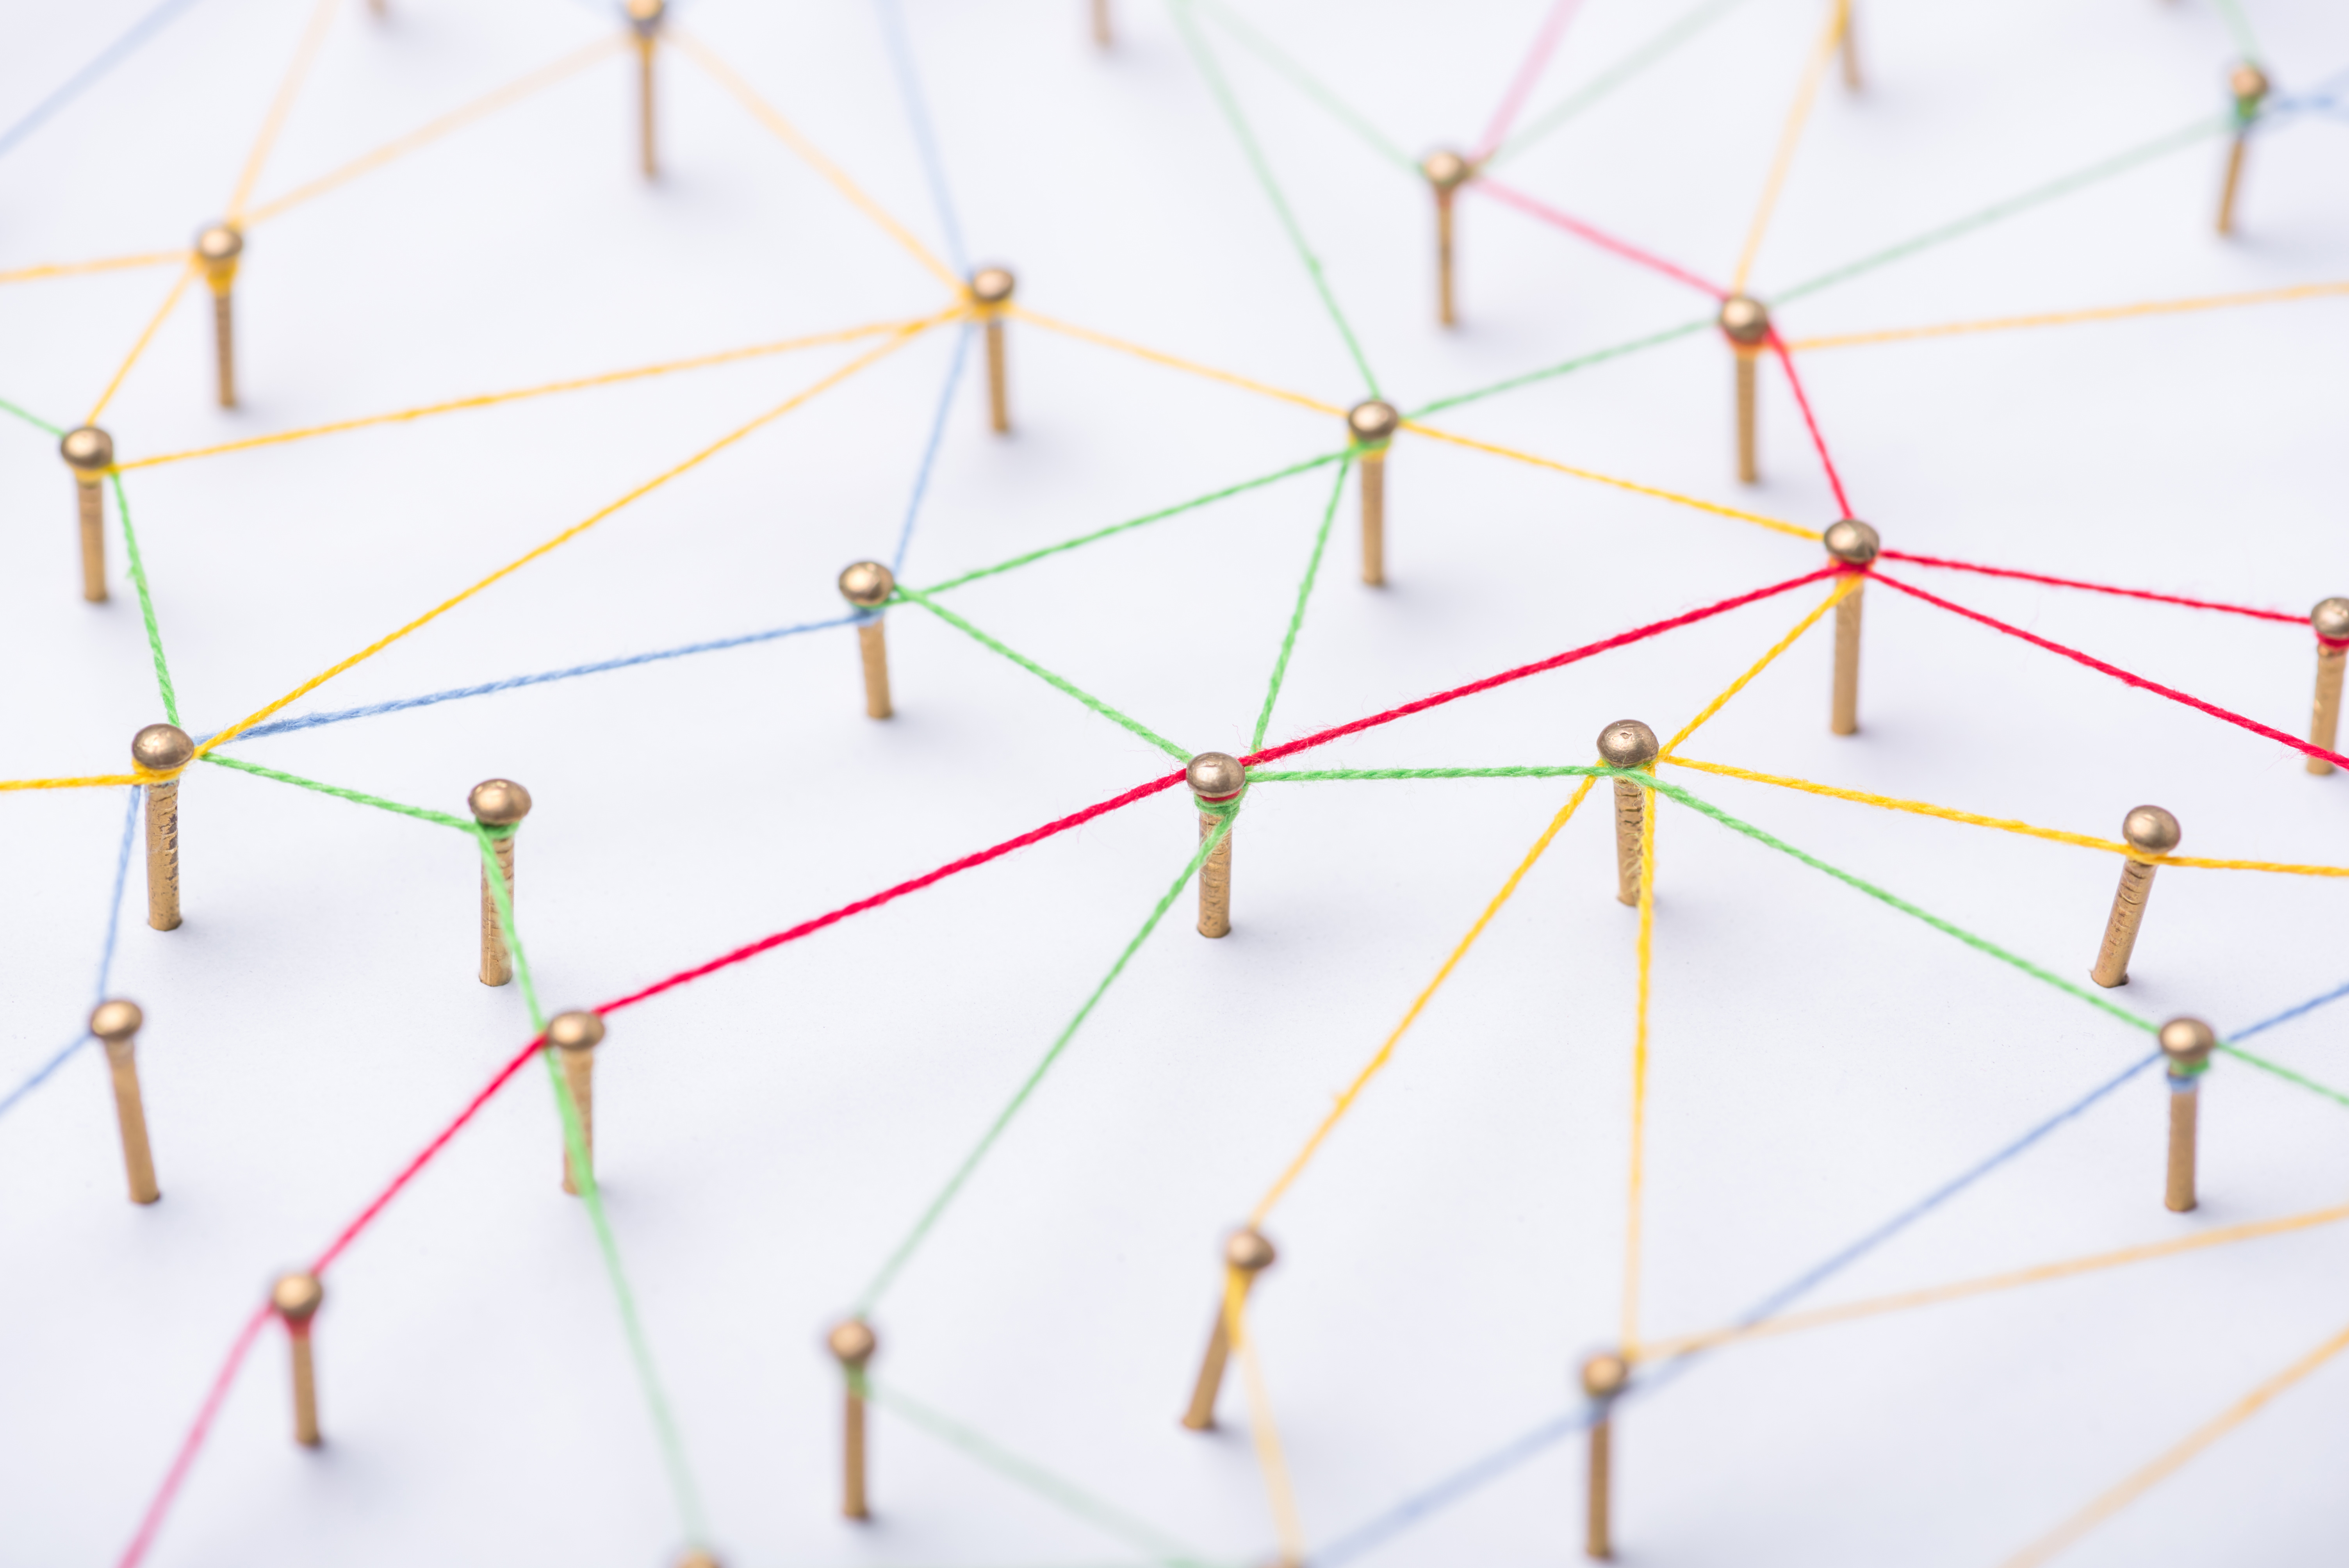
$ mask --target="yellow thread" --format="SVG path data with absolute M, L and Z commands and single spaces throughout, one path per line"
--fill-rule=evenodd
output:
M 1452 433 L 1412 420 L 1404 420 L 1401 427 L 1416 434 L 1550 469 L 1574 477 L 1750 523 L 1794 537 L 1816 542 L 1822 536 L 1820 531 L 1806 529 L 1792 523 L 1561 463 L 1554 460 Z
M 2349 876 L 2349 867 L 2184 856 L 2142 856 L 2125 842 L 2040 827 L 2019 820 L 1985 816 L 1927 803 L 1824 785 L 1806 780 L 1671 756 L 1662 758 L 1681 767 L 1822 796 L 2126 855 L 2156 864 L 2333 877 Z
M 181 250 L 109 258 L 76 263 L 43 264 L 0 273 L 0 285 L 50 277 L 74 275 L 187 262 L 190 252 Z
M 1743 294 L 1760 249 L 1813 103 L 1844 34 L 1846 17 L 1839 4 L 1831 7 L 1828 23 L 1816 44 L 1783 130 L 1761 201 L 1754 214 L 1731 283 L 1731 294 Z
M 1244 1286 L 1237 1270 L 1227 1270 L 1224 1308 L 1228 1338 L 1239 1354 L 1250 1412 L 1250 1437 L 1266 1485 L 1281 1551 L 1280 1568 L 1302 1568 L 1306 1556 L 1305 1538 L 1288 1472 L 1252 1336 L 1246 1326 Z
M 195 756 L 202 757 L 322 685 L 431 621 L 538 558 L 543 556 L 645 495 L 685 473 L 727 448 L 912 341 L 920 333 L 958 313 L 950 310 L 910 326 L 889 342 L 858 357 L 819 381 L 513 561 L 214 736 L 198 748 Z
M 195 264 L 191 257 L 184 259 L 182 269 L 160 308 L 147 325 L 128 356 L 122 362 L 103 393 L 84 421 L 85 425 L 94 424 L 106 408 L 140 357 L 195 274 Z
M 2035 1568 L 2065 1550 L 2260 1410 L 2269 1400 L 2313 1371 L 2349 1345 L 2349 1328 L 2344 1328 L 2302 1358 L 2262 1384 L 2227 1410 L 2098 1499 L 2057 1529 L 2008 1560 L 2002 1568 Z
M 1822 336 L 1787 344 L 1790 351 L 1805 351 L 2051 325 L 2116 320 L 2349 294 L 2349 281 L 2303 284 L 2264 290 L 2114 306 L 2004 317 L 1942 325 Z
M 1863 580 L 1859 573 L 1850 573 L 1839 580 L 1827 597 L 1779 640 L 1759 660 L 1710 702 L 1661 748 L 1657 761 L 1675 760 L 1672 754 L 1679 746 L 1780 655 L 1837 604 L 1860 587 Z
M 597 387 L 847 341 L 931 325 L 937 318 L 918 318 L 866 325 L 508 391 L 480 395 L 387 413 L 275 433 L 116 464 L 119 472 L 214 456 L 451 412 L 494 406 L 530 397 Z
M 243 225 L 248 230 L 421 147 L 441 136 L 558 81 L 623 46 L 626 35 L 610 35 L 533 74 L 492 93 L 250 211 Z
M 1732 1326 L 1651 1342 L 1641 1347 L 1640 1359 L 1657 1361 L 1747 1339 L 1793 1332 L 1974 1296 L 2225 1244 L 2300 1231 L 2349 1219 L 2349 1204 L 2292 1216 L 2244 1223 L 2179 1238 L 1833 1306 L 1782 1315 L 1753 1326 Z
M 1620 1353 L 1629 1358 L 1638 1354 L 1638 1310 L 1641 1265 L 1641 1229 L 1644 1164 L 1644 1108 L 1649 1052 L 1649 1009 L 1651 976 L 1657 793 L 1651 789 L 1643 789 L 1644 807 L 1641 821 L 1640 855 L 1641 871 L 1637 943 L 1637 995 L 1632 1083 L 1625 1271 Z
M 320 0 L 247 160 L 228 205 L 224 222 L 233 226 L 241 226 L 251 193 L 310 69 L 341 0 Z
M 1324 414 L 1343 418 L 1349 410 L 1305 395 L 1280 389 L 1247 377 L 1207 366 L 1089 329 L 1041 315 L 1016 305 L 1007 306 L 1009 314 L 1030 325 L 1143 359 L 1150 362 L 1242 388 Z
M 0 791 L 39 789 L 51 789 L 137 784 L 144 781 L 138 775 L 109 775 L 4 780 L 0 780 Z
M 847 199 L 891 235 L 936 277 L 961 295 L 966 284 L 801 134 L 789 121 L 763 100 L 747 82 L 698 40 L 671 26 L 665 28 L 665 36 L 723 86 L 796 153 Z
M 1402 1020 L 1342 1094 L 1297 1156 L 1256 1206 L 1249 1222 L 1259 1226 L 1286 1191 L 1300 1174 L 1329 1134 L 1347 1113 L 1371 1080 L 1389 1063 L 1401 1039 L 1579 806 L 1596 782 L 1596 778 L 1585 778 L 1425 987 L 1413 1002 Z

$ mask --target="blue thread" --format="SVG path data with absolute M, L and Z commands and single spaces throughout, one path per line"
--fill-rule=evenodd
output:
M 135 785 L 129 788 L 129 801 L 105 937 L 98 970 L 95 1001 L 106 1000 L 132 843 L 136 831 L 142 789 Z M 4 1114 L 50 1077 L 91 1037 L 86 1028 L 0 1100 L 0 1116 Z
M 2235 1031 L 2228 1039 L 2237 1042 L 2273 1026 L 2282 1024 L 2349 995 L 2349 983 L 2294 1006 L 2241 1030 Z
M 1309 1555 L 1315 1568 L 1324 1568 L 1365 1553 L 1431 1513 L 1463 1498 L 1553 1444 L 1588 1427 L 1600 1411 L 1597 1404 L 1586 1403 L 1581 1408 L 1551 1419 Z M 1752 1328 L 1777 1312 L 2087 1109 L 2163 1057 L 2157 1050 L 1955 1180 L 1767 1296 L 1735 1323 L 1738 1328 Z M 1653 1371 L 1639 1374 L 1616 1403 L 1655 1393 L 1693 1365 L 1702 1350 L 1677 1357 Z
M 967 277 L 970 271 L 953 203 L 950 198 L 924 93 L 897 0 L 874 0 L 881 15 L 892 61 L 932 196 L 937 209 L 950 258 L 957 273 Z
M 130 55 L 195 0 L 162 0 L 52 93 L 0 134 L 0 156 L 14 149 L 15 145 Z
M 962 374 L 970 340 L 977 325 L 967 321 L 957 335 L 954 355 L 915 480 L 892 563 L 892 576 L 901 573 L 917 517 L 926 496 L 948 417 Z
M 332 710 L 269 722 L 239 733 L 237 741 L 418 707 L 707 652 L 719 651 L 852 624 L 857 616 L 843 616 L 546 672 L 340 710 Z

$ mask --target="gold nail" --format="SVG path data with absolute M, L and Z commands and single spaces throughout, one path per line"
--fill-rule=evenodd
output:
M 1355 448 L 1361 504 L 1361 579 L 1368 585 L 1385 584 L 1383 556 L 1384 520 L 1384 463 L 1392 437 L 1402 421 L 1399 412 L 1384 401 L 1373 399 L 1356 406 L 1347 415 L 1349 436 Z
M 843 571 L 837 583 L 842 594 L 861 614 L 857 624 L 868 717 L 884 720 L 893 716 L 883 618 L 879 611 L 895 592 L 894 575 L 889 568 L 874 561 L 855 562 Z
M 657 178 L 656 131 L 655 57 L 657 36 L 665 18 L 666 0 L 626 0 L 626 13 L 632 30 L 639 65 L 641 171 L 647 180 Z
M 1091 10 L 1093 42 L 1099 46 L 1105 49 L 1111 47 L 1113 42 L 1112 22 L 1111 0 L 1092 0 Z
M 142 1205 L 155 1202 L 160 1198 L 135 1058 L 135 1037 L 143 1022 L 140 1008 L 127 1000 L 110 1000 L 98 1005 L 89 1019 L 89 1031 L 102 1042 L 109 1060 L 130 1201 Z
M 706 1548 L 691 1547 L 675 1560 L 674 1568 L 723 1568 L 721 1562 L 714 1553 Z
M 2234 67 L 2229 77 L 2229 89 L 2232 96 L 2236 130 L 2230 151 L 2217 220 L 2217 231 L 2223 235 L 2234 232 L 2234 212 L 2250 132 L 2271 85 L 2262 69 L 2248 61 Z
M 84 426 L 64 435 L 59 449 L 76 480 L 85 600 L 98 603 L 108 599 L 105 568 L 103 484 L 115 459 L 110 435 L 95 426 Z
M 1585 1554 L 1595 1560 L 1608 1560 L 1613 1557 L 1611 1535 L 1611 1412 L 1614 1402 L 1630 1382 L 1630 1367 L 1620 1356 L 1605 1352 L 1586 1359 L 1581 1369 L 1581 1383 L 1586 1394 L 1598 1407 L 1588 1429 L 1588 1458 Z
M 1848 91 L 1857 93 L 1862 90 L 1863 84 L 1859 62 L 1856 48 L 1856 0 L 1838 0 L 1839 38 L 1843 80 Z
M 2104 940 L 2090 977 L 2098 985 L 2109 988 L 2127 984 L 2128 966 L 2156 872 L 2152 858 L 2170 853 L 2181 840 L 2180 825 L 2172 814 L 2158 806 L 2139 806 L 2126 815 L 2122 835 L 2135 852 L 2126 859 Z
M 1646 805 L 1644 786 L 1621 778 L 1613 779 L 1619 903 L 1631 907 L 1640 903 L 1641 879 L 1641 842 Z M 1597 749 L 1608 767 L 1622 769 L 1645 769 L 1652 763 L 1661 746 L 1654 731 L 1642 722 L 1626 719 L 1610 724 L 1600 732 Z
M 130 748 L 135 766 L 144 778 L 149 922 L 153 930 L 171 931 L 181 924 L 178 799 L 181 772 L 193 758 L 195 745 L 184 731 L 171 724 L 152 724 L 139 730 Z
M 1226 1290 L 1218 1292 L 1213 1326 L 1188 1408 L 1182 1418 L 1182 1426 L 1199 1432 L 1215 1428 L 1215 1408 L 1231 1348 L 1226 1306 L 1229 1282 L 1236 1277 L 1244 1301 L 1257 1275 L 1276 1261 L 1278 1253 L 1271 1242 L 1251 1225 L 1233 1232 L 1225 1243 Z
M 291 1354 L 295 1441 L 314 1449 L 322 1445 L 311 1342 L 312 1321 L 323 1300 L 323 1286 L 314 1274 L 291 1272 L 278 1279 L 272 1291 L 272 1304 L 288 1330 Z
M 877 1337 L 871 1326 L 860 1319 L 849 1319 L 833 1327 L 827 1338 L 828 1346 L 843 1368 L 844 1383 L 842 1511 L 847 1519 L 864 1521 L 871 1517 L 867 1491 L 867 1469 L 864 1369 L 877 1349 Z
M 222 407 L 236 407 L 233 289 L 243 243 L 240 230 L 225 222 L 207 227 L 198 237 L 194 252 L 204 271 L 214 302 L 218 401 Z
M 2349 598 L 2333 597 L 2317 603 L 2310 619 L 2318 642 L 2316 686 L 2309 741 L 2321 748 L 2337 751 L 2338 721 L 2344 668 L 2349 663 Z M 2308 773 L 2322 776 L 2334 771 L 2334 765 L 2319 757 L 2308 757 L 2305 763 Z
M 585 1156 L 585 1172 L 592 1180 L 594 1169 L 594 1128 L 593 1072 L 595 1049 L 605 1036 L 602 1016 L 594 1011 L 577 1010 L 558 1015 L 548 1022 L 544 1038 L 556 1051 L 564 1083 L 577 1116 L 580 1150 Z M 582 1189 L 567 1133 L 564 1140 L 564 1169 L 563 1191 L 576 1195 Z
M 1830 731 L 1845 737 L 1857 733 L 1857 704 L 1863 579 L 1836 606 Z M 1828 527 L 1822 540 L 1830 556 L 1841 563 L 1865 571 L 1881 552 L 1880 536 L 1872 526 L 1855 519 L 1845 519 Z
M 499 877 L 502 881 L 509 908 L 514 908 L 514 840 L 518 826 L 532 810 L 533 800 L 526 789 L 509 779 L 492 779 L 477 785 L 469 794 L 469 806 L 478 823 L 487 830 Z M 481 946 L 480 980 L 490 986 L 510 984 L 515 972 L 499 912 L 491 867 L 485 862 L 481 874 Z
M 1209 752 L 1192 757 L 1186 767 L 1186 779 L 1199 810 L 1199 842 L 1206 842 L 1222 824 L 1233 816 L 1246 788 L 1244 766 L 1227 753 Z M 1204 937 L 1221 938 L 1230 932 L 1231 865 L 1233 829 L 1226 828 L 1219 841 L 1202 864 L 1199 874 L 1199 910 L 1197 929 Z
M 1454 295 L 1454 198 L 1457 190 L 1475 171 L 1465 158 L 1454 151 L 1444 150 L 1433 154 L 1422 163 L 1421 170 L 1432 188 L 1435 204 L 1438 270 L 1438 314 L 1440 323 L 1447 327 L 1456 324 Z
M 1013 296 L 1017 281 L 1007 267 L 988 266 L 973 273 L 968 293 L 984 325 L 991 428 L 1002 435 L 1010 431 L 1003 315 Z
M 2197 1207 L 2197 1150 L 2199 1111 L 2199 1086 L 2217 1042 L 2213 1031 L 2199 1018 L 2179 1017 L 2164 1024 L 2157 1037 L 2166 1062 L 2170 1103 L 2165 1203 L 2171 1212 L 2189 1212 Z
M 1748 484 L 1759 482 L 1756 432 L 1756 363 L 1763 346 L 1769 340 L 1770 322 L 1766 307 L 1748 295 L 1737 294 L 1725 298 L 1719 314 L 1719 325 L 1731 341 L 1735 363 L 1737 460 L 1739 480 Z

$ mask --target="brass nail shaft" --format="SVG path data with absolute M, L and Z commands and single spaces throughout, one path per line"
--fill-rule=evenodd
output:
M 2248 141 L 2247 132 L 2239 131 L 2231 143 L 2217 219 L 2217 232 L 2224 236 L 2234 233 L 2234 213 Z
M 160 1196 L 143 1109 L 141 1090 L 136 1065 L 134 1039 L 128 1037 L 104 1040 L 110 1070 L 130 1201 L 142 1205 L 157 1202 Z
M 1008 398 L 1008 386 L 1004 326 L 999 315 L 990 315 L 986 321 L 985 327 L 991 428 L 997 434 L 1008 434 L 1010 429 Z
M 1201 934 L 1214 939 L 1227 935 L 1231 928 L 1230 915 L 1232 831 L 1228 830 L 1202 864 L 1199 875 L 1199 912 L 1197 928 Z M 1223 820 L 1203 810 L 1199 818 L 1200 842 L 1206 842 L 1214 833 Z
M 158 931 L 171 931 L 181 924 L 179 842 L 178 796 L 181 781 L 176 778 L 147 783 L 145 808 L 149 924 Z
M 2199 1077 L 2169 1078 L 2169 1121 L 2165 1202 L 2167 1209 L 2178 1212 L 2189 1212 L 2197 1207 L 2197 1142 L 2199 1114 Z
M 1383 550 L 1384 499 L 1384 448 L 1362 451 L 1358 457 L 1361 514 L 1361 578 L 1365 584 L 1381 586 L 1385 584 Z
M 1219 1299 L 1211 1332 L 1189 1406 L 1182 1418 L 1182 1425 L 1193 1430 L 1204 1431 L 1214 1429 L 1216 1407 L 1231 1348 L 1229 1327 L 1223 1302 Z M 1240 1287 L 1243 1302 L 1253 1285 L 1253 1276 L 1242 1271 Z
M 490 867 L 485 863 L 481 868 L 481 982 L 488 985 L 505 985 L 513 979 L 514 968 L 499 913 L 495 887 Z M 514 897 L 514 834 L 511 831 L 491 837 L 498 877 L 502 881 L 510 905 Z
M 2345 665 L 2349 666 L 2349 644 L 2336 645 L 2319 643 L 2315 694 L 2309 742 L 2326 750 L 2337 750 L 2338 722 Z M 2334 771 L 2334 765 L 2320 758 L 2306 758 L 2306 770 L 2313 775 L 2325 775 Z
M 225 288 L 214 292 L 214 311 L 219 406 L 225 408 L 235 407 L 237 401 L 234 365 L 234 332 L 233 294 Z
M 877 719 L 885 719 L 893 716 L 883 618 L 876 615 L 859 624 L 857 627 L 868 717 Z
M 1092 18 L 1093 40 L 1099 47 L 1109 48 L 1112 44 L 1111 0 L 1092 0 Z
M 1841 737 L 1857 734 L 1857 702 L 1858 677 L 1863 587 L 1856 587 L 1836 606 L 1831 709 L 1831 733 Z
M 853 1376 L 846 1379 L 843 1411 L 843 1459 L 842 1511 L 844 1517 L 860 1521 L 871 1518 L 867 1496 L 866 1406 L 860 1378 Z
M 1643 787 L 1624 779 L 1616 779 L 1614 784 L 1616 833 L 1619 903 L 1633 907 L 1640 903 L 1641 880 L 1641 842 L 1645 809 Z
M 590 1049 L 564 1049 L 557 1052 L 566 1086 L 575 1109 L 580 1129 L 580 1146 L 585 1154 L 587 1171 L 592 1178 L 594 1165 L 593 1077 L 594 1051 Z M 563 1191 L 575 1195 L 581 1191 L 568 1138 L 564 1141 L 564 1171 Z
M 638 31 L 635 40 L 639 58 L 641 165 L 644 177 L 650 180 L 657 177 L 656 133 L 655 67 L 656 36 L 648 31 Z
M 1857 93 L 1863 89 L 1863 82 L 1856 42 L 1856 20 L 1857 0 L 1842 0 L 1839 8 L 1841 20 L 1840 36 L 1840 49 L 1843 80 L 1847 90 Z
M 1438 268 L 1439 317 L 1441 324 L 1446 326 L 1456 325 L 1454 294 L 1454 209 L 1456 189 L 1438 187 L 1435 191 Z
M 313 1449 L 321 1446 L 323 1440 L 319 1423 L 310 1324 L 288 1324 L 291 1356 L 295 1439 L 298 1443 Z
M 1595 1560 L 1611 1560 L 1611 1416 L 1603 1413 L 1588 1429 L 1588 1465 L 1586 1519 L 1586 1554 Z
M 2128 966 L 2158 866 L 2131 858 L 2125 861 L 2105 936 L 2091 978 L 2101 986 L 2115 987 L 2127 983 Z
M 1750 484 L 1759 482 L 1756 440 L 1756 349 L 1740 346 L 1734 349 L 1735 366 L 1736 418 L 1738 476 L 1741 482 Z
M 79 531 L 86 602 L 103 603 L 109 598 L 105 567 L 103 481 L 77 480 Z

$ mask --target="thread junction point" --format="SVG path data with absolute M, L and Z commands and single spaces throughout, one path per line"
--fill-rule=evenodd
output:
M 875 562 L 867 561 L 854 563 L 843 571 L 838 581 L 839 591 L 851 604 L 860 609 L 870 610 L 883 605 L 895 592 L 894 575 L 888 567 Z
M 1654 731 L 1642 722 L 1626 719 L 1610 724 L 1600 732 L 1597 744 L 1599 755 L 1609 767 L 1626 769 L 1645 767 L 1655 758 L 1661 745 Z
M 1722 304 L 1718 318 L 1721 328 L 1734 343 L 1746 347 L 1757 346 L 1767 341 L 1770 331 L 1770 319 L 1766 307 L 1759 301 L 1749 296 L 1738 294 L 1729 296 Z
M 143 1013 L 135 1004 L 124 999 L 112 999 L 100 1003 L 89 1017 L 89 1032 L 102 1041 L 109 1043 L 132 1038 L 143 1025 Z
M 2123 837 L 2131 847 L 2149 855 L 2168 854 L 2177 847 L 2182 837 L 2178 821 L 2169 811 L 2157 806 L 2144 805 L 2134 809 L 2126 816 L 2123 826 Z
M 275 1282 L 271 1294 L 271 1303 L 275 1311 L 290 1325 L 307 1323 L 323 1303 L 323 1285 L 314 1274 L 297 1272 L 285 1274 Z
M 181 728 L 166 722 L 143 727 L 133 738 L 131 753 L 135 766 L 150 773 L 172 774 L 186 767 L 193 758 L 195 748 L 192 739 Z
M 548 1022 L 545 1033 L 546 1043 L 559 1050 L 569 1052 L 591 1050 L 604 1039 L 606 1029 L 599 1014 L 587 1010 L 574 1010 L 558 1015 Z
M 1202 803 L 1219 804 L 1237 798 L 1246 787 L 1245 769 L 1237 758 L 1222 752 L 1207 752 L 1195 756 L 1186 766 L 1185 779 L 1195 798 Z
M 1823 542 L 1830 556 L 1847 564 L 1864 567 L 1873 562 L 1879 555 L 1881 549 L 1880 536 L 1874 527 L 1859 520 L 1847 518 L 1831 525 L 1823 535 Z

